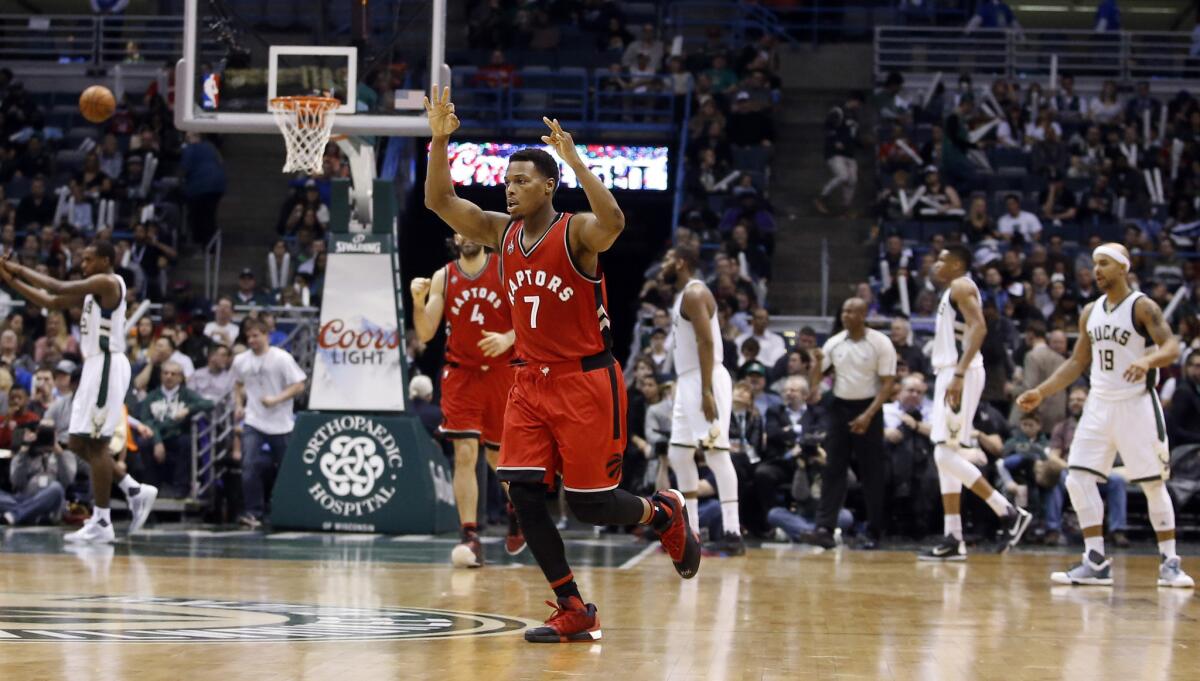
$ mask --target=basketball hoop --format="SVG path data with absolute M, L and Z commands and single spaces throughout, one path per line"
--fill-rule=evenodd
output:
M 323 173 L 323 151 L 329 140 L 335 116 L 335 111 L 341 104 L 337 99 L 317 96 L 290 96 L 271 99 L 269 107 L 285 140 L 287 159 L 283 169 L 284 173 L 296 171 L 319 175 Z

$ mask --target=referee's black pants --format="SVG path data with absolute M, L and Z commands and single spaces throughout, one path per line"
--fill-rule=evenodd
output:
M 845 502 L 847 487 L 847 475 L 851 460 L 855 462 L 865 504 L 871 537 L 880 538 L 886 525 L 884 492 L 883 425 L 882 409 L 876 413 L 864 434 L 855 434 L 850 431 L 850 422 L 861 414 L 871 403 L 873 399 L 847 400 L 832 398 L 830 425 L 826 440 L 826 461 L 822 480 L 820 501 L 816 524 L 831 531 L 836 527 L 838 514 Z

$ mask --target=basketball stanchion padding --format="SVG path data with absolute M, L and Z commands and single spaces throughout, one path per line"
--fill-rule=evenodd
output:
M 287 156 L 283 172 L 301 172 L 318 175 L 323 174 L 323 152 L 328 141 L 340 102 L 336 98 L 313 96 L 290 96 L 271 99 L 269 108 L 285 140 Z

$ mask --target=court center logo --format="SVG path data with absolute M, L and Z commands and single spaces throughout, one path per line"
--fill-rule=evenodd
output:
M 75 596 L 31 594 L 0 594 L 0 642 L 34 641 L 77 642 L 214 642 L 371 640 L 423 640 L 458 637 L 499 635 L 515 632 L 536 623 L 522 619 L 486 614 L 415 608 L 345 608 L 300 604 L 127 596 Z
M 374 513 L 391 501 L 397 490 L 396 480 L 403 461 L 396 439 L 385 426 L 366 416 L 345 416 L 327 421 L 316 430 L 304 446 L 302 457 L 308 482 L 306 491 L 316 503 L 330 513 L 348 519 L 358 518 Z

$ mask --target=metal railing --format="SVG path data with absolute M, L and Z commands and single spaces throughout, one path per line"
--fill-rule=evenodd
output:
M 680 127 L 676 157 L 675 188 L 672 211 L 672 231 L 679 226 L 679 218 L 686 196 L 686 164 L 690 122 L 692 93 L 692 89 L 689 85 L 689 89 L 685 99 L 682 122 Z
M 204 248 L 204 293 L 207 299 L 215 301 L 219 292 L 220 280 L 220 270 L 222 250 L 222 233 L 219 228 Z
M 744 43 L 751 33 L 768 33 L 787 43 L 834 41 L 865 41 L 871 39 L 874 27 L 879 25 L 910 22 L 926 25 L 961 25 L 966 23 L 968 13 L 962 8 L 939 7 L 936 2 L 926 2 L 919 6 L 898 7 L 894 0 L 860 0 L 848 3 L 837 0 L 816 0 L 788 7 L 781 6 L 767 7 L 756 3 L 709 0 L 684 0 L 669 5 L 668 25 L 688 43 L 703 42 L 710 27 L 721 26 L 734 44 Z
M 190 424 L 190 439 L 192 452 L 190 494 L 186 502 L 202 504 L 210 504 L 215 495 L 220 466 L 226 459 L 231 457 L 234 428 L 234 400 L 231 394 L 219 401 L 211 410 L 193 415 Z
M 490 85 L 488 74 L 475 67 L 455 67 L 453 71 L 456 111 L 466 125 L 519 128 L 546 115 L 575 125 L 647 132 L 674 133 L 688 97 L 674 95 L 665 79 L 644 91 L 634 91 L 615 83 L 616 75 L 600 69 L 590 75 L 584 68 L 567 67 L 557 70 L 535 67 L 515 70 L 505 84 Z M 628 80 L 628 73 L 619 77 Z
M 880 26 L 875 28 L 875 76 L 881 79 L 892 70 L 907 74 L 961 73 L 988 74 L 1010 78 L 1048 77 L 1051 73 L 1053 58 L 1057 58 L 1057 73 L 1072 73 L 1078 79 L 1110 79 L 1127 82 L 1141 80 L 1174 81 L 1200 78 L 1200 56 L 1192 55 L 1192 34 L 1183 32 L 1129 32 L 1099 33 L 1089 30 L 1064 29 L 1011 31 L 994 29 L 976 30 L 968 34 L 961 28 Z
M 113 16 L 0 14 L 0 61 L 52 61 L 108 65 L 126 62 L 146 62 L 160 64 L 173 61 L 183 53 L 183 17 L 178 15 L 127 15 Z M 126 51 L 131 42 L 137 49 Z M 201 45 L 202 52 L 213 46 Z

